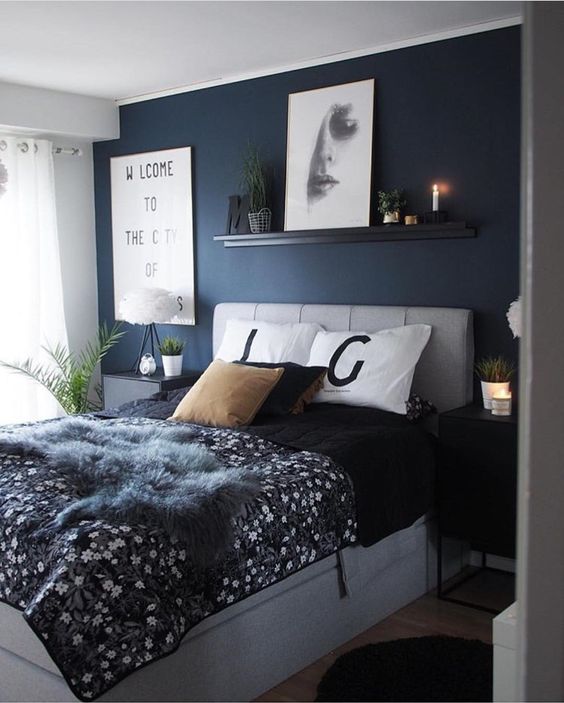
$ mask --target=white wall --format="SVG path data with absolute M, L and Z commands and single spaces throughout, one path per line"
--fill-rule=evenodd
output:
M 119 111 L 114 101 L 110 100 L 8 83 L 0 81 L 0 128 L 20 129 L 44 134 L 67 135 L 82 139 L 97 140 L 111 139 L 119 137 Z
M 519 644 L 518 683 L 519 701 L 564 701 L 564 307 L 564 227 L 562 223 L 562 201 L 564 190 L 564 3 L 532 2 L 526 6 L 524 42 L 523 159 L 522 282 L 525 304 L 524 334 L 521 343 L 521 398 L 519 452 L 518 599 Z
M 83 152 L 82 156 L 54 155 L 56 201 L 62 272 L 65 310 L 70 348 L 78 352 L 96 332 L 98 324 L 97 279 L 94 202 L 93 170 L 92 147 L 91 143 L 59 138 L 54 140 L 54 144 L 80 146 Z

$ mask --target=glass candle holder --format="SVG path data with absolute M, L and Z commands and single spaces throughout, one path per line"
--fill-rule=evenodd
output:
M 503 390 L 505 391 L 498 391 L 493 395 L 491 409 L 493 415 L 502 416 L 510 416 L 512 411 L 512 397 L 511 392 Z

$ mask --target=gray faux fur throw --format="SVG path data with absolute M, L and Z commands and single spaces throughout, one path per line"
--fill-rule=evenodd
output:
M 0 447 L 8 451 L 39 454 L 51 465 L 66 476 L 77 499 L 63 509 L 51 523 L 40 530 L 53 531 L 86 519 L 105 519 L 162 526 L 170 535 L 186 542 L 192 561 L 202 564 L 210 563 L 227 548 L 232 537 L 231 520 L 260 492 L 259 479 L 248 469 L 222 467 L 214 456 L 201 446 L 190 442 L 194 435 L 190 428 L 177 425 L 125 425 L 77 417 L 0 433 Z

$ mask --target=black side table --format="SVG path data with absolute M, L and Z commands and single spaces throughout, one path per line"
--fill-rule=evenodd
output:
M 102 374 L 102 385 L 104 404 L 104 409 L 113 408 L 130 401 L 149 397 L 155 393 L 193 385 L 202 373 L 198 371 L 189 371 L 177 376 L 164 376 L 163 372 L 158 372 L 151 376 L 138 375 L 134 372 L 128 371 L 118 373 Z
M 437 594 L 439 598 L 471 605 L 473 604 L 446 597 L 460 582 L 445 590 L 442 584 L 442 538 L 449 537 L 469 542 L 472 549 L 482 552 L 482 567 L 486 568 L 486 553 L 515 559 L 517 484 L 517 415 L 497 416 L 479 406 L 469 405 L 439 415 L 439 457 L 437 477 L 438 526 L 438 579 Z

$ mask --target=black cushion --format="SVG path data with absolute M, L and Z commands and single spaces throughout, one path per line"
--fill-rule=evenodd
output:
M 291 362 L 277 363 L 255 362 L 246 362 L 236 361 L 236 363 L 263 368 L 284 368 L 284 373 L 258 412 L 257 416 L 273 416 L 286 415 L 292 412 L 303 412 L 303 406 L 302 399 L 306 403 L 310 402 L 316 390 L 320 387 L 327 369 L 319 366 L 306 367 Z M 313 392 L 308 395 L 310 388 Z M 316 386 L 315 391 L 311 386 Z

